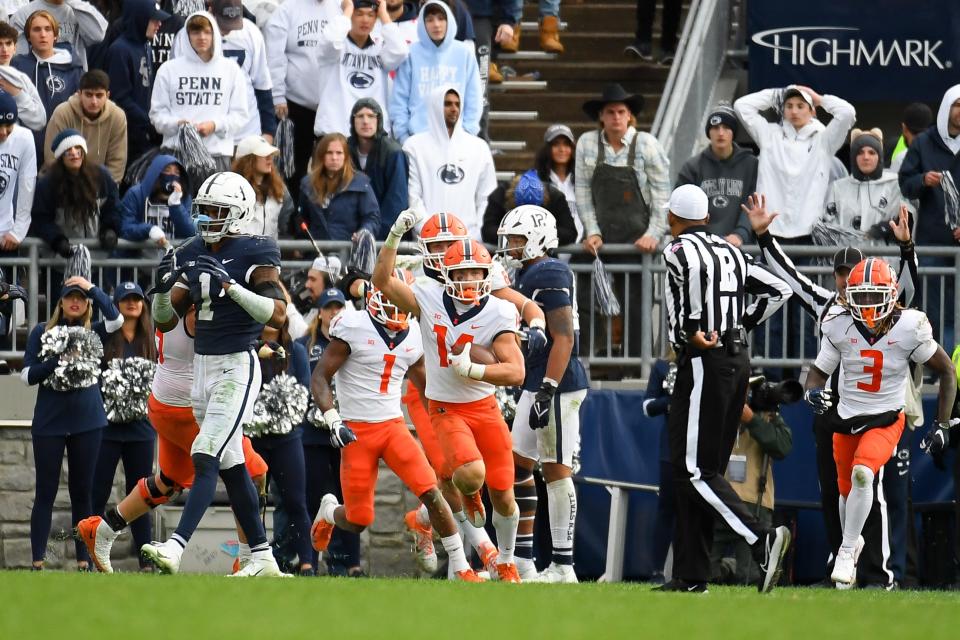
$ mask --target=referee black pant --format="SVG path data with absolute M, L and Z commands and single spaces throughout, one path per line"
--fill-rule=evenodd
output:
M 746 396 L 749 374 L 749 358 L 745 346 L 735 354 L 722 347 L 705 351 L 688 349 L 678 362 L 678 370 L 668 418 L 670 453 L 676 480 L 677 510 L 674 543 L 674 577 L 692 583 L 706 583 L 710 576 L 710 557 L 715 519 L 719 519 L 752 546 L 765 534 L 765 530 L 735 492 L 724 476 L 735 441 Z

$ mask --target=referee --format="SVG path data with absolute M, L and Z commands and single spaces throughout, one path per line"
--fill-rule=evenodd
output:
M 734 246 L 705 228 L 709 220 L 707 195 L 697 186 L 687 184 L 674 189 L 669 200 L 668 224 L 674 239 L 663 251 L 667 268 L 666 299 L 670 339 L 678 355 L 676 381 L 669 408 L 668 429 L 671 463 L 676 474 L 677 518 L 674 545 L 674 579 L 659 589 L 667 591 L 706 592 L 710 566 L 709 552 L 712 546 L 714 518 L 719 517 L 752 547 L 761 567 L 760 592 L 767 592 L 775 585 L 790 538 L 788 528 L 764 529 L 739 498 L 724 476 L 735 440 L 748 385 L 749 369 L 746 334 L 780 307 L 792 294 L 787 284 L 758 265 Z M 756 297 L 748 307 L 747 293 Z

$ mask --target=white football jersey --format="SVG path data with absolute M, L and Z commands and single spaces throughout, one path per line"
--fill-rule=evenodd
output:
M 934 355 L 938 346 L 933 337 L 931 325 L 923 311 L 906 309 L 899 312 L 899 317 L 887 333 L 879 336 L 873 336 L 853 319 L 849 312 L 835 304 L 827 313 L 821 325 L 822 334 L 821 347 L 814 366 L 829 375 L 840 367 L 840 399 L 837 412 L 842 419 L 900 410 L 903 406 L 909 374 L 909 362 L 924 363 Z
M 158 354 L 158 363 L 151 388 L 152 395 L 161 403 L 169 406 L 182 407 L 192 407 L 191 390 L 194 374 L 194 339 L 186 332 L 184 320 L 180 320 L 174 329 L 166 333 L 156 331 L 156 343 Z
M 383 326 L 376 322 L 368 313 L 339 314 L 331 324 L 330 336 L 349 344 L 350 356 L 335 374 L 334 379 L 340 415 L 346 420 L 365 422 L 380 422 L 402 416 L 401 400 L 403 379 L 408 369 L 423 356 L 422 338 L 419 325 L 412 319 L 406 333 L 391 337 Z
M 519 315 L 514 305 L 493 296 L 486 296 L 481 303 L 462 314 L 458 314 L 452 299 L 444 295 L 444 288 L 435 282 L 416 282 L 412 288 L 420 310 L 420 322 L 423 333 L 426 374 L 426 395 L 428 399 L 445 402 L 466 403 L 484 399 L 495 392 L 495 385 L 460 376 L 448 365 L 448 358 L 454 345 L 462 345 L 469 342 L 491 348 L 496 337 L 505 332 L 516 333 L 519 328 Z

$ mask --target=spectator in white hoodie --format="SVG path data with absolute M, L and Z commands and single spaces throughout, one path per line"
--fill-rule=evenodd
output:
M 157 131 L 163 135 L 162 148 L 172 150 L 177 149 L 177 133 L 181 124 L 190 124 L 194 126 L 217 165 L 216 171 L 229 170 L 234 150 L 234 137 L 248 122 L 250 115 L 247 108 L 249 84 L 239 66 L 223 56 L 220 32 L 212 15 L 207 12 L 195 12 L 189 16 L 184 27 L 176 36 L 172 59 L 159 68 L 152 93 L 150 119 Z
M 351 132 L 351 110 L 360 98 L 373 98 L 384 110 L 388 104 L 388 73 L 398 68 L 408 56 L 409 48 L 396 24 L 392 22 L 385 3 L 374 0 L 344 0 L 343 15 L 335 17 L 321 29 L 316 50 L 318 61 L 321 66 L 320 77 L 324 84 L 319 88 L 325 108 L 318 110 L 313 130 L 316 136 L 334 132 L 349 136 Z M 384 111 L 384 129 L 389 130 L 388 113 Z M 378 20 L 382 23 L 378 34 L 372 33 Z
M 856 116 L 853 106 L 839 97 L 819 94 L 806 86 L 792 85 L 784 89 L 768 89 L 741 97 L 733 104 L 736 113 L 760 149 L 757 185 L 757 190 L 766 195 L 769 209 L 780 214 L 770 227 L 771 234 L 794 243 L 809 244 L 811 230 L 822 214 L 828 187 L 832 157 L 843 144 Z M 769 122 L 760 112 L 770 108 L 782 110 L 782 122 Z M 822 107 L 834 117 L 826 127 L 816 118 L 816 107 Z
M 492 155 L 486 142 L 464 130 L 461 118 L 461 96 L 451 84 L 434 89 L 426 103 L 428 130 L 409 137 L 403 145 L 408 161 L 408 195 L 411 208 L 418 208 L 429 215 L 441 212 L 453 213 L 465 224 L 471 238 L 482 242 L 481 229 L 488 198 L 497 185 Z
M 11 61 L 15 53 L 18 36 L 18 31 L 6 22 L 0 22 L 0 89 L 13 97 L 17 105 L 20 123 L 31 130 L 40 131 L 45 127 L 47 119 L 46 112 L 38 91 L 30 77 L 10 65 Z
M 16 124 L 18 116 L 17 104 L 12 96 L 4 92 L 0 92 L 0 255 L 15 255 L 20 244 L 27 234 L 31 223 L 31 214 L 37 171 L 36 155 L 33 137 L 28 130 Z

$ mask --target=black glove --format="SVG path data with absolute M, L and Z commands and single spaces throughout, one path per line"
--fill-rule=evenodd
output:
M 99 234 L 99 239 L 101 248 L 106 251 L 111 251 L 117 246 L 118 238 L 116 231 L 111 228 L 101 228 Z
M 530 410 L 529 419 L 529 424 L 532 429 L 541 429 L 548 425 L 551 404 L 557 389 L 557 384 L 551 380 L 544 379 L 536 395 Z
M 54 251 L 62 257 L 69 259 L 71 256 L 71 249 L 68 238 L 64 236 L 60 236 L 53 242 L 51 246 Z
M 192 262 L 182 266 L 177 263 L 175 251 L 169 249 L 159 263 L 157 269 L 158 280 L 154 287 L 147 291 L 145 295 L 152 295 L 156 293 L 164 294 L 169 292 L 186 269 L 192 267 Z
M 200 255 L 195 262 L 194 269 L 199 273 L 206 273 L 210 275 L 211 279 L 211 289 L 214 285 L 214 281 L 219 284 L 219 288 L 222 289 L 222 285 L 226 283 L 231 283 L 233 280 L 227 271 L 225 270 L 220 262 L 211 256 L 205 255 Z

